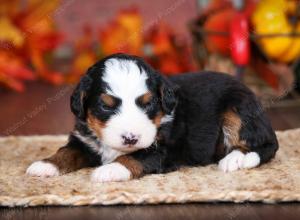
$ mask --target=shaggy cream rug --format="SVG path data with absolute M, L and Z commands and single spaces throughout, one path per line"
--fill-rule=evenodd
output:
M 90 182 L 91 169 L 85 169 L 62 176 L 51 178 L 45 178 L 29 177 L 23 174 L 30 163 L 48 156 L 56 151 L 58 147 L 64 144 L 67 140 L 67 136 L 38 136 L 16 137 L 0 137 L 0 206 L 26 206 L 49 205 L 87 205 L 102 204 L 106 205 L 117 204 L 145 204 L 222 201 L 240 202 L 249 201 L 272 202 L 300 201 L 300 129 L 277 132 L 280 145 L 280 149 L 275 159 L 270 163 L 254 169 L 237 171 L 230 173 L 224 173 L 218 170 L 216 165 L 211 165 L 206 167 L 184 168 L 179 171 L 163 175 L 150 175 L 137 180 L 132 180 L 127 182 L 101 183 L 96 184 Z

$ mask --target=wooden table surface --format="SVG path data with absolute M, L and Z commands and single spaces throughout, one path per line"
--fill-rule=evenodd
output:
M 27 219 L 31 220 L 36 219 L 100 219 L 153 219 L 157 220 L 164 219 L 203 219 L 207 220 L 214 219 L 253 219 L 251 220 L 268 219 L 277 220 L 277 219 L 300 220 L 300 205 L 296 203 L 269 204 L 251 203 L 236 204 L 230 203 L 191 203 L 191 204 L 128 206 L 97 206 L 75 207 L 45 207 L 23 208 L 0 208 L 0 219 Z M 34 83 L 30 85 L 25 93 L 19 94 L 8 92 L 0 92 L 0 99 L 1 103 L 0 112 L 0 135 L 21 135 L 44 134 L 67 134 L 73 128 L 73 117 L 69 109 L 69 97 L 74 87 L 73 86 L 53 87 L 42 84 Z M 300 108 L 296 106 L 290 107 L 271 109 L 267 110 L 274 128 L 279 130 L 300 127 Z

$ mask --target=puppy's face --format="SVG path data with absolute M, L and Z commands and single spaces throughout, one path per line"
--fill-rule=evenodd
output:
M 161 120 L 166 114 L 170 114 L 176 103 L 174 94 L 170 87 L 165 83 L 163 78 L 157 74 L 154 70 L 138 58 L 125 55 L 113 56 L 102 61 L 100 66 L 94 66 L 93 72 L 87 75 L 90 79 L 89 88 L 85 91 L 79 92 L 80 104 L 82 101 L 83 115 L 77 115 L 86 121 L 89 128 L 96 134 L 103 144 L 111 148 L 124 152 L 131 152 L 148 147 L 156 140 L 157 131 L 161 124 Z

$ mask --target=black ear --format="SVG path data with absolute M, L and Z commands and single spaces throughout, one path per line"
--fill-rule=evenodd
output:
M 165 114 L 171 114 L 177 103 L 177 97 L 176 93 L 178 89 L 178 87 L 167 79 L 163 77 L 161 77 L 161 83 L 160 87 L 161 101 L 162 108 Z
M 90 68 L 85 76 L 82 77 L 79 83 L 76 87 L 71 96 L 70 100 L 70 104 L 71 110 L 76 117 L 80 119 L 84 119 L 86 115 L 85 107 L 85 103 L 87 99 L 91 89 L 93 81 L 90 75 L 92 75 L 90 73 L 92 70 L 92 68 Z

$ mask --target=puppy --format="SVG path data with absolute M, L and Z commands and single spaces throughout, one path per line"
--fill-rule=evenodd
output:
M 252 168 L 269 161 L 275 154 L 278 148 L 278 143 L 274 132 L 260 104 L 253 93 L 240 82 L 225 74 L 210 72 L 184 74 L 168 78 L 163 77 L 139 57 L 122 54 L 114 54 L 98 62 L 88 69 L 87 73 L 81 80 L 71 97 L 71 109 L 76 117 L 76 124 L 74 129 L 70 134 L 68 143 L 49 158 L 32 163 L 27 170 L 27 175 L 45 177 L 56 176 L 77 170 L 86 167 L 96 167 L 91 176 L 92 180 L 96 182 L 117 181 L 124 181 L 147 174 L 163 173 L 175 170 L 182 166 L 202 166 L 213 163 L 218 163 L 219 169 L 225 172 Z

